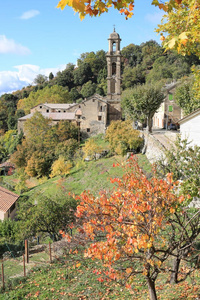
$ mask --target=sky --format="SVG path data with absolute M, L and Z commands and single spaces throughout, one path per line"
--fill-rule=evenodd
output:
M 155 32 L 156 25 L 159 24 L 162 17 L 162 12 L 157 8 L 151 5 L 151 0 L 135 0 L 134 14 L 131 19 L 126 20 L 116 9 L 112 9 L 107 13 L 102 14 L 100 17 L 87 17 L 81 21 L 77 13 L 75 14 L 72 8 L 68 7 L 63 10 L 56 8 L 59 0 L 11 0 L 7 1 L 2 1 L 0 12 L 0 94 L 12 92 L 33 83 L 34 80 L 39 73 L 48 76 L 51 71 L 55 76 L 58 71 L 64 70 L 67 64 L 76 62 L 82 53 L 101 50 L 108 51 L 108 40 L 109 36 L 113 31 L 113 26 L 122 39 L 121 44 L 121 49 L 126 46 L 132 43 L 138 45 L 152 39 L 160 43 L 159 37 Z

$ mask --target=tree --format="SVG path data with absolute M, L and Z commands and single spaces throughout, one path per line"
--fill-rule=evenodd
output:
M 167 269 L 165 262 L 173 252 L 176 247 L 171 240 L 169 217 L 175 214 L 185 197 L 178 197 L 174 192 L 176 185 L 169 174 L 167 180 L 160 180 L 153 176 L 150 180 L 146 178 L 133 155 L 125 167 L 126 171 L 122 179 L 116 178 L 111 181 L 117 185 L 110 193 L 102 191 L 97 198 L 89 192 L 82 193 L 78 199 L 80 201 L 76 212 L 76 216 L 79 222 L 77 224 L 79 231 L 85 237 L 86 251 L 85 256 L 101 260 L 105 269 L 105 273 L 108 278 L 120 281 L 130 287 L 132 280 L 132 276 L 143 275 L 146 280 L 149 292 L 149 296 L 151 300 L 157 300 L 155 283 L 159 273 Z M 72 237 L 67 235 L 69 242 Z
M 19 203 L 19 209 L 17 214 L 19 227 L 19 238 L 26 238 L 35 236 L 41 233 L 47 233 L 55 240 L 59 240 L 59 228 L 66 228 L 74 219 L 74 211 L 76 207 L 76 201 L 70 196 L 65 193 L 57 193 L 50 196 L 41 194 L 35 195 L 30 198 L 25 200 L 24 201 L 23 197 Z
M 66 87 L 66 85 L 69 89 L 70 91 L 74 86 L 74 76 L 73 74 L 75 66 L 74 64 L 69 64 L 65 67 L 67 68 L 61 72 L 59 71 L 56 75 L 56 79 L 55 77 L 56 84 L 60 85 L 61 86 Z
M 153 85 L 146 84 L 142 85 L 138 85 L 132 89 L 128 89 L 123 92 L 122 95 L 122 106 L 126 115 L 126 116 L 130 117 L 135 120 L 143 120 L 147 119 L 147 127 L 149 132 L 152 132 L 152 119 L 157 109 L 159 108 L 165 97 L 160 85 Z
M 97 142 L 92 138 L 88 139 L 85 143 L 85 144 L 82 148 L 82 150 L 84 154 L 84 158 L 89 157 L 96 160 L 96 154 L 101 153 L 103 149 L 101 148 L 103 147 L 99 146 Z
M 75 68 L 73 75 L 74 73 L 74 83 L 76 86 L 81 85 L 82 85 L 88 81 L 92 79 L 93 74 L 91 68 L 89 64 L 84 62 L 85 63 L 82 63 L 76 70 Z
M 109 146 L 111 150 L 112 151 L 119 155 L 125 155 L 128 151 L 132 151 L 137 152 L 138 150 L 141 146 L 143 142 L 143 140 L 140 136 L 140 132 L 136 130 L 133 129 L 132 124 L 130 121 L 113 121 L 107 129 L 105 139 L 109 142 Z
M 142 59 L 142 50 L 140 46 L 132 44 L 129 44 L 129 45 L 123 48 L 121 52 L 121 53 L 123 57 L 125 67 L 126 66 L 136 67 L 137 65 L 141 63 Z
M 51 71 L 49 75 L 49 80 L 52 80 L 54 77 L 53 73 Z
M 176 88 L 175 95 L 175 100 L 178 105 L 182 108 L 185 115 L 186 115 L 192 112 L 198 108 L 200 107 L 200 103 L 199 101 L 195 99 L 194 94 L 192 87 L 194 82 L 194 78 L 191 77 L 187 79 L 182 81 L 180 85 Z
M 159 4 L 157 0 L 154 0 L 153 3 L 163 9 L 166 13 L 163 17 L 161 25 L 158 25 L 158 29 L 156 31 L 161 34 L 161 39 L 165 48 L 170 49 L 176 49 L 180 53 L 184 55 L 187 54 L 195 53 L 200 57 L 199 37 L 200 27 L 199 17 L 200 5 L 199 1 L 195 0 L 175 0 L 173 4 L 173 10 L 167 2 L 164 4 Z
M 158 175 L 164 178 L 167 173 L 173 173 L 174 180 L 180 180 L 180 189 L 182 194 L 187 195 L 189 194 L 192 198 L 200 196 L 200 180 L 199 176 L 200 172 L 200 166 L 199 162 L 200 158 L 200 147 L 196 146 L 194 147 L 190 146 L 190 144 L 187 139 L 181 140 L 181 136 L 178 136 L 173 147 L 165 152 L 166 157 L 165 161 L 161 160 L 156 163 Z
M 87 98 L 95 94 L 96 90 L 96 84 L 94 83 L 91 82 L 93 81 L 89 81 L 85 83 L 82 87 L 80 93 L 82 94 L 83 98 Z
M 34 80 L 34 83 L 38 85 L 41 85 L 47 82 L 47 78 L 48 80 L 47 76 L 40 74 L 38 74 Z
M 59 160 L 55 160 L 52 165 L 51 168 L 52 171 L 51 172 L 50 177 L 61 176 L 65 176 L 69 174 L 70 170 L 72 167 L 72 163 L 69 161 L 65 161 L 65 158 L 61 156 L 57 159 Z

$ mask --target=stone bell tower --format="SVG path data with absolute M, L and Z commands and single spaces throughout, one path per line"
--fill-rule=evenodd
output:
M 107 63 L 107 101 L 109 105 L 108 106 L 108 117 L 107 115 L 108 124 L 113 120 L 117 120 L 121 119 L 121 107 L 120 102 L 121 90 L 120 85 L 121 87 L 121 60 L 122 56 L 120 50 L 120 42 L 121 40 L 119 34 L 115 32 L 115 28 L 114 27 L 113 33 L 111 33 L 108 40 L 109 42 L 109 49 L 106 55 Z

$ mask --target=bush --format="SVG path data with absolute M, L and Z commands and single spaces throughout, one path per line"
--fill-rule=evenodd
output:
M 112 151 L 119 155 L 125 155 L 128 151 L 139 152 L 139 150 L 143 143 L 143 139 L 140 136 L 140 132 L 136 130 L 134 130 L 132 126 L 130 121 L 113 121 L 106 131 L 106 135 L 105 137 L 109 142 L 111 151 Z

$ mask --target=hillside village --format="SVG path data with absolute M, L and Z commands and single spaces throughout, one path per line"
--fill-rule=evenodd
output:
M 137 219 L 142 228 L 152 222 L 154 239 L 146 241 L 149 231 L 137 233 L 143 238 L 143 246 L 130 234 L 129 241 L 125 246 L 133 257 L 139 252 L 141 256 L 153 247 L 151 267 L 156 278 L 162 272 L 161 264 L 171 275 L 172 283 L 174 271 L 169 267 L 170 255 L 179 259 L 182 265 L 179 277 L 187 279 L 194 272 L 199 272 L 199 205 L 190 205 L 194 199 L 198 204 L 200 185 L 199 177 L 200 141 L 200 105 L 195 106 L 190 98 L 190 105 L 180 102 L 184 95 L 180 95 L 181 91 L 192 85 L 191 65 L 200 65 L 197 57 L 182 57 L 172 52 L 165 53 L 156 42 L 150 41 L 138 46 L 133 44 L 121 49 L 121 37 L 114 29 L 108 39 L 108 52 L 88 53 L 82 55 L 76 67 L 68 63 L 65 70 L 56 75 L 50 74 L 49 79 L 41 75 L 36 78 L 36 84 L 10 94 L 0 96 L 0 218 L 1 222 L 0 233 L 0 246 L 9 243 L 14 245 L 25 238 L 31 241 L 39 236 L 44 243 L 50 239 L 55 243 L 63 239 L 58 230 L 63 230 L 63 235 L 68 236 L 70 226 L 83 213 L 77 212 L 74 218 L 77 203 L 73 198 L 88 189 L 95 195 L 90 198 L 88 193 L 80 197 L 90 211 L 88 203 L 92 203 L 93 199 L 101 199 L 103 203 L 115 198 L 116 190 L 120 194 L 118 199 L 127 198 L 117 209 L 121 212 L 116 216 L 116 230 L 121 237 L 126 222 L 134 222 L 129 215 L 125 217 L 126 201 L 135 201 L 135 196 L 131 186 L 133 185 L 141 200 L 141 210 L 137 211 L 139 202 L 130 210 L 136 220 L 138 215 L 145 216 L 143 221 Z M 163 248 L 157 243 L 158 223 L 164 232 L 162 238 L 167 235 L 167 242 Z M 128 158 L 130 158 L 132 182 L 128 176 L 124 179 Z M 137 263 L 136 272 L 125 265 L 128 281 L 130 272 L 143 274 Z M 112 189 L 106 177 L 116 178 L 116 188 Z M 159 73 L 165 74 L 166 65 L 170 67 L 164 76 L 158 80 Z M 74 236 L 74 249 L 81 248 Z M 129 248 L 137 243 L 135 255 Z M 123 180 L 130 196 L 127 196 L 121 181 Z M 119 166 L 122 162 L 122 169 L 113 169 L 113 165 Z M 99 203 L 98 209 L 103 215 L 104 209 Z M 165 226 L 170 225 L 171 234 L 165 230 Z M 89 235 L 91 237 L 98 229 L 98 225 Z M 115 245 L 115 234 L 109 227 Z M 93 218 L 93 225 L 99 222 L 109 225 Z M 102 240 L 107 232 L 102 229 Z M 111 198 L 108 194 L 103 190 L 110 190 Z M 153 196 L 156 204 L 150 204 Z M 158 207 L 163 209 L 162 213 L 158 212 Z M 170 172 L 174 175 L 173 179 L 169 177 Z M 134 156 L 138 157 L 138 161 L 133 160 Z M 78 234 L 79 243 L 82 236 Z M 156 171 L 152 170 L 156 163 Z M 175 188 L 179 181 L 179 189 Z M 1 256 L 5 253 L 0 249 Z M 152 212 L 151 219 L 148 210 Z M 182 236 L 177 234 L 183 231 Z M 164 256 L 159 256 L 162 251 Z M 181 209 L 183 214 L 179 216 Z

